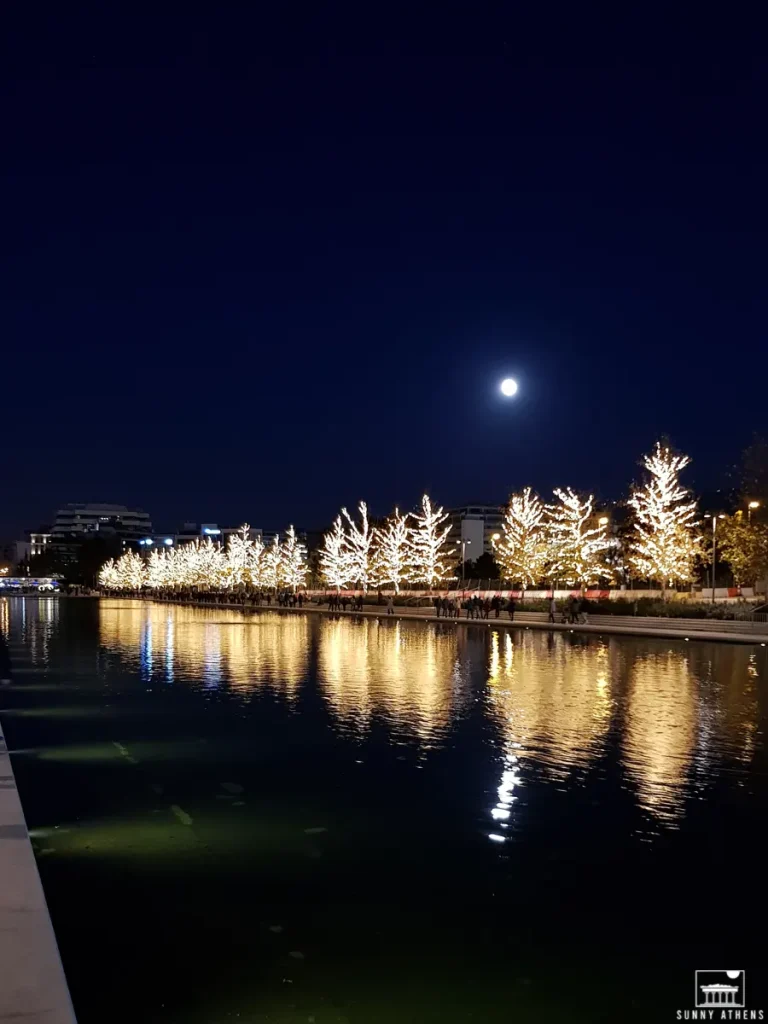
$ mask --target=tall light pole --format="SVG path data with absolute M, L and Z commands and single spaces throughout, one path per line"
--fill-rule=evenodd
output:
M 467 545 L 471 545 L 471 540 L 467 540 L 462 538 L 461 542 L 462 556 L 462 573 L 461 578 L 463 583 L 465 577 L 465 550 Z
M 712 591 L 711 602 L 715 604 L 715 574 L 716 552 L 716 524 L 718 518 L 725 518 L 722 514 L 720 515 L 712 515 L 712 541 L 713 545 L 712 562 Z
M 760 502 L 753 500 L 748 503 L 748 522 L 751 523 L 751 516 L 753 511 L 760 507 Z

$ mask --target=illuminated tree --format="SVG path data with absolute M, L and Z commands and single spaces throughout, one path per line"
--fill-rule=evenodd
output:
M 265 549 L 262 564 L 263 566 L 261 575 L 263 584 L 270 589 L 276 589 L 280 583 L 281 577 L 281 571 L 282 551 L 278 536 L 276 534 L 271 545 Z
M 596 583 L 599 579 L 611 576 L 611 568 L 602 560 L 605 553 L 614 545 L 607 533 L 607 524 L 600 524 L 594 517 L 594 495 L 582 498 L 571 489 L 566 490 L 555 489 L 554 493 L 559 503 L 546 506 L 547 521 L 546 525 L 549 547 L 549 573 L 552 577 L 561 579 L 568 584 L 577 584 L 583 587 Z
M 98 581 L 100 586 L 106 589 L 117 589 L 120 585 L 120 575 L 114 559 L 109 559 L 102 567 L 99 574 Z
M 306 550 L 303 544 L 298 541 L 293 524 L 288 529 L 282 546 L 279 571 L 281 582 L 295 590 L 300 587 L 304 586 L 307 572 L 306 555 Z
M 257 537 L 252 540 L 249 552 L 249 559 L 243 571 L 243 579 L 246 584 L 252 586 L 262 586 L 262 581 L 265 552 L 265 547 L 260 537 Z
M 512 494 L 504 513 L 501 538 L 494 545 L 494 553 L 505 574 L 505 578 L 512 582 L 519 582 L 523 590 L 532 587 L 544 576 L 548 561 L 548 540 L 545 528 L 545 509 L 537 495 L 533 493 L 529 486 L 520 493 Z
M 320 553 L 320 571 L 326 584 L 339 590 L 346 586 L 349 580 L 348 553 L 348 544 L 340 514 L 334 522 L 331 530 L 324 535 L 324 543 Z
M 768 526 L 764 523 L 749 521 L 742 513 L 738 513 L 717 523 L 717 535 L 718 553 L 730 566 L 736 583 L 740 585 L 754 584 L 758 580 L 768 577 Z
M 348 580 L 365 591 L 368 589 L 373 532 L 369 525 L 366 502 L 359 502 L 360 523 L 359 527 L 349 514 L 346 508 L 342 508 L 342 514 L 346 519 L 349 525 L 349 529 L 346 535 L 346 553 Z
M 451 529 L 451 525 L 441 528 L 448 516 L 441 507 L 434 509 L 426 493 L 422 498 L 421 511 L 410 514 L 416 524 L 408 529 L 408 579 L 414 582 L 422 582 L 430 589 L 440 582 L 454 576 L 450 560 L 456 549 L 447 550 L 447 539 Z
M 235 587 L 254 584 L 258 575 L 257 569 L 263 547 L 260 540 L 256 543 L 250 536 L 250 526 L 246 523 L 241 526 L 238 532 L 229 536 L 226 549 L 223 573 L 223 584 Z
M 171 564 L 165 550 L 156 548 L 151 553 L 146 564 L 146 585 L 151 589 L 162 589 L 166 587 L 170 584 Z
M 409 535 L 408 524 L 409 514 L 401 515 L 396 507 L 394 513 L 386 519 L 383 527 L 375 530 L 376 543 L 372 560 L 371 582 L 377 585 L 392 585 L 397 593 L 400 589 L 400 584 L 407 579 L 409 570 L 408 561 L 409 552 L 408 543 Z
M 634 489 L 628 503 L 635 511 L 635 522 L 630 547 L 629 563 L 638 577 L 659 580 L 663 589 L 677 582 L 687 582 L 693 579 L 695 561 L 700 552 L 700 537 L 697 532 L 696 502 L 690 498 L 690 491 L 679 484 L 679 474 L 690 462 L 689 456 L 675 455 L 658 441 L 652 454 L 644 456 L 643 460 L 648 476 L 644 485 Z
M 138 554 L 132 551 L 128 551 L 117 561 L 116 566 L 120 588 L 130 590 L 139 590 L 146 584 L 146 570 L 144 561 Z
M 222 586 L 225 576 L 225 555 L 220 545 L 212 541 L 210 537 L 199 545 L 197 557 L 198 561 L 198 585 L 211 589 L 216 589 Z

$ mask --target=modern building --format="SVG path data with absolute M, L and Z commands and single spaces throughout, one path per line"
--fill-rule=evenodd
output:
M 99 534 L 123 539 L 128 541 L 152 534 L 152 524 L 148 513 L 139 508 L 132 508 L 122 505 L 102 503 L 71 503 L 58 510 L 50 535 L 53 542 L 66 538 L 76 537 L 83 540 Z
M 135 540 L 141 548 L 148 549 L 155 547 L 170 547 L 201 540 L 210 539 L 226 545 L 227 540 L 230 535 L 240 533 L 242 527 L 221 527 L 215 523 L 209 523 L 199 524 L 191 522 L 185 522 L 178 533 L 145 534 Z M 249 527 L 249 536 L 251 540 L 264 539 L 262 529 Z
M 503 519 L 503 507 L 498 505 L 482 505 L 476 504 L 449 510 L 449 519 L 452 528 L 451 540 L 454 545 L 463 549 L 458 552 L 460 559 L 473 562 L 484 553 L 493 553 L 493 535 L 501 535 Z
M 41 530 L 39 531 L 30 531 L 29 536 L 29 556 L 34 557 L 46 553 L 52 541 L 52 533 L 48 530 Z

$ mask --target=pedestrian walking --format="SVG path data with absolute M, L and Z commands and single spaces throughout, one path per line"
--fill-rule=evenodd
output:
M 555 624 L 556 602 L 553 594 L 549 601 L 549 622 Z
M 573 594 L 569 600 L 570 621 L 572 624 L 577 623 L 579 612 L 579 601 Z
M 387 596 L 386 606 L 387 616 L 394 614 L 394 602 L 391 594 Z
M 514 597 L 510 597 L 507 603 L 507 607 L 508 615 L 510 621 L 514 621 L 514 617 L 516 608 L 516 603 Z

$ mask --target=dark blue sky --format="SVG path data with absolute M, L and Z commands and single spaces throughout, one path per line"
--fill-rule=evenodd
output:
M 767 419 L 765 66 L 726 25 L 644 25 L 524 24 L 492 10 L 464 19 L 379 15 L 369 23 L 291 11 L 289 24 L 254 15 L 141 19 L 112 7 L 94 19 L 68 13 L 9 29 L 3 54 L 2 275 L 4 466 L 0 535 L 35 526 L 65 501 L 100 499 L 144 506 L 167 529 L 183 519 L 322 527 L 342 504 L 366 497 L 376 513 L 415 502 L 426 487 L 442 504 L 502 500 L 512 487 L 570 485 L 618 497 L 636 472 L 637 459 L 662 432 L 695 458 L 691 481 L 709 489 Z M 507 372 L 519 377 L 520 397 L 504 404 L 495 388 Z

